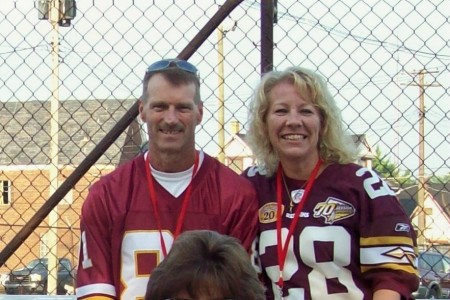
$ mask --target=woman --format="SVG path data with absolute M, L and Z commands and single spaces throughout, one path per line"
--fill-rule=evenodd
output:
M 355 300 L 359 299 L 368 300 L 412 299 L 410 295 L 418 286 L 417 270 L 415 266 L 416 248 L 415 234 L 408 218 L 389 186 L 379 178 L 375 172 L 354 164 L 356 151 L 353 142 L 344 131 L 339 110 L 324 81 L 318 74 L 300 67 L 293 67 L 281 72 L 270 72 L 264 76 L 254 95 L 250 108 L 250 122 L 248 142 L 256 158 L 257 166 L 246 170 L 244 174 L 257 188 L 259 196 L 259 211 L 260 233 L 258 250 L 267 289 L 267 299 L 314 300 L 338 299 Z
M 264 300 L 264 289 L 250 260 L 249 255 L 237 239 L 208 230 L 194 230 L 183 232 L 175 241 L 167 257 L 156 267 L 152 273 L 147 287 L 146 300 L 211 300 Z

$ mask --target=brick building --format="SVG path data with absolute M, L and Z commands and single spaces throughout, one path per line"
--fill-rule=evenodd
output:
M 49 170 L 51 166 L 50 151 L 50 103 L 41 101 L 11 102 L 1 102 L 0 117 L 0 230 L 0 250 L 20 231 L 42 206 L 49 197 Z M 59 131 L 58 180 L 60 185 L 69 176 L 120 119 L 136 100 L 69 100 L 60 102 L 59 115 Z M 119 164 L 135 154 L 137 147 L 130 147 L 132 143 L 140 145 L 142 141 L 138 122 L 133 122 L 126 132 L 122 134 L 69 192 L 53 211 L 58 217 L 56 229 L 58 242 L 58 256 L 71 259 L 73 263 L 77 264 L 79 232 L 79 215 L 82 203 L 86 196 L 90 185 L 102 175 L 112 171 Z M 49 230 L 47 217 L 23 243 L 0 270 L 0 274 L 20 267 L 34 258 L 44 256 L 48 251 L 47 235 Z

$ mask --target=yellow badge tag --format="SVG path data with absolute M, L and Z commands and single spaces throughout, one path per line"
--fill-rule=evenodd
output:
M 268 203 L 267 203 L 259 209 L 259 222 L 265 224 L 275 222 L 277 219 L 277 203 L 275 202 L 270 202 Z M 284 210 L 284 204 L 282 207 L 282 214 Z

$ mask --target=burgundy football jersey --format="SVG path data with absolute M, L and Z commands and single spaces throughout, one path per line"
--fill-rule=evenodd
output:
M 101 179 L 92 186 L 82 209 L 81 225 L 81 241 L 76 293 L 78 299 L 124 299 L 129 300 L 142 299 L 145 294 L 148 280 L 153 268 L 163 260 L 163 255 L 159 229 L 155 221 L 153 208 L 147 183 L 144 156 L 141 155 Z M 192 190 L 182 230 L 209 229 L 238 238 L 249 252 L 257 232 L 257 203 L 255 191 L 251 183 L 221 164 L 216 160 L 205 154 L 204 159 L 192 182 Z M 154 180 L 163 237 L 168 250 L 171 246 L 185 191 L 178 197 L 174 197 Z
M 415 261 L 417 247 L 415 234 L 409 219 L 393 192 L 385 182 L 380 179 L 374 171 L 355 164 L 331 164 L 316 179 L 305 203 L 289 244 L 282 277 L 284 282 L 283 299 L 294 300 L 371 300 L 374 290 L 387 289 L 398 291 L 405 299 L 412 299 L 410 294 L 418 288 L 418 277 Z M 259 226 L 260 230 L 258 250 L 264 278 L 267 289 L 267 299 L 280 299 L 280 292 L 276 283 L 280 277 L 280 272 L 277 251 L 277 238 L 276 221 L 277 217 L 276 176 L 266 177 L 254 167 L 246 170 L 243 175 L 254 183 L 259 199 Z M 282 222 L 282 236 L 283 246 L 296 209 L 302 198 L 304 182 L 286 178 L 286 187 L 282 183 L 283 195 Z M 294 207 L 290 208 L 290 200 L 285 188 L 289 189 Z

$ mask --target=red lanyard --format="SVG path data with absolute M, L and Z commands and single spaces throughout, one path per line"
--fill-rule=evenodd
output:
M 154 185 L 153 181 L 153 177 L 151 173 L 150 160 L 149 154 L 147 154 L 146 161 L 146 174 L 148 186 L 149 188 L 151 201 L 153 206 L 154 214 L 158 228 L 160 236 L 160 241 L 164 257 L 168 256 L 167 255 L 167 251 L 164 239 L 162 233 L 162 229 L 158 207 L 157 199 Z M 174 235 L 174 239 L 176 239 L 180 233 L 184 220 L 186 214 L 187 208 L 190 198 L 192 187 L 192 182 L 199 163 L 199 156 L 197 152 L 196 153 L 195 160 L 191 179 L 187 188 L 177 222 L 176 229 Z
M 300 202 L 295 211 L 294 217 L 290 225 L 286 239 L 283 247 L 281 230 L 282 224 L 282 182 L 282 173 L 283 171 L 280 163 L 277 172 L 276 182 L 277 186 L 277 229 L 277 246 L 278 260 L 280 272 L 280 276 L 277 284 L 281 291 L 284 285 L 283 276 L 283 271 L 286 258 L 287 254 L 288 246 L 294 230 L 298 222 L 300 214 L 315 180 L 319 170 L 322 163 L 322 159 L 319 159 L 316 164 L 309 178 L 303 195 Z

